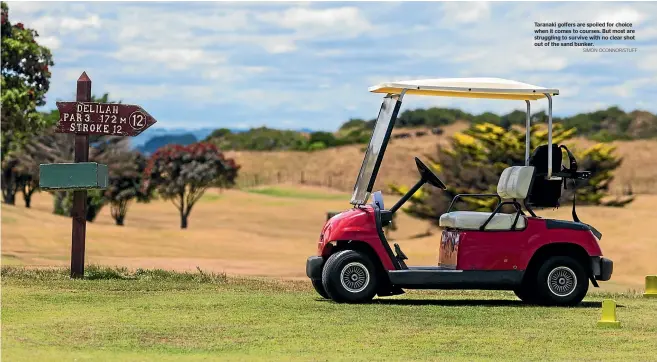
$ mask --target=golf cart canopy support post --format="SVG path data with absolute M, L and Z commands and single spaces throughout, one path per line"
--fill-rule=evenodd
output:
M 531 110 L 530 102 L 529 100 L 525 100 L 527 108 L 526 115 L 526 140 L 525 161 L 525 166 L 529 166 L 530 151 L 531 145 L 531 136 L 530 134 L 531 118 L 530 114 Z
M 548 100 L 549 109 L 548 114 L 548 170 L 547 179 L 552 179 L 552 122 L 552 98 L 550 94 L 546 93 L 545 94 Z
M 365 204 L 372 190 L 392 129 L 400 105 L 405 94 L 470 98 L 518 100 L 524 100 L 527 106 L 526 121 L 526 137 L 525 166 L 529 163 L 531 143 L 530 129 L 531 125 L 531 110 L 530 101 L 544 98 L 548 98 L 548 143 L 552 145 L 552 96 L 560 94 L 558 89 L 551 89 L 515 81 L 497 78 L 445 78 L 443 79 L 429 79 L 389 82 L 379 84 L 369 88 L 369 92 L 386 94 L 367 149 L 354 189 L 351 202 L 355 206 Z M 393 97 L 397 95 L 395 111 L 389 113 L 383 112 L 387 100 Z M 552 147 L 548 147 L 548 179 L 561 179 L 552 177 Z M 383 131 L 386 137 L 381 137 Z

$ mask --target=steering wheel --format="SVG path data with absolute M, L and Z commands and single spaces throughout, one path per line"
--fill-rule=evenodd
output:
M 415 157 L 416 165 L 421 176 L 423 180 L 434 186 L 443 190 L 447 189 L 444 184 L 433 171 L 424 164 L 419 158 Z

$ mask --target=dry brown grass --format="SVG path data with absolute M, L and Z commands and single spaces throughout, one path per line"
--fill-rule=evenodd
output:
M 317 198 L 313 199 L 279 197 L 236 191 L 211 191 L 192 211 L 189 230 L 180 230 L 177 211 L 172 204 L 163 201 L 131 205 L 125 227 L 114 226 L 107 207 L 103 209 L 97 220 L 87 225 L 87 263 L 126 266 L 132 268 L 162 268 L 180 270 L 193 270 L 198 266 L 205 270 L 235 274 L 305 279 L 305 258 L 315 253 L 316 242 L 327 211 L 349 208 L 347 193 L 342 200 L 332 195 L 326 199 Z M 657 221 L 657 195 L 643 195 L 627 208 L 582 207 L 578 209 L 582 221 L 591 223 L 604 234 L 601 244 L 605 255 L 615 260 L 613 281 L 604 283 L 603 289 L 622 290 L 629 288 L 642 288 L 644 275 L 657 273 L 657 240 L 654 236 L 654 225 Z M 51 214 L 52 200 L 48 194 L 42 193 L 35 196 L 32 209 L 16 206 L 2 205 L 2 262 L 29 265 L 68 265 L 70 252 L 71 219 Z M 415 237 L 427 230 L 428 224 L 399 213 L 399 229 L 391 234 L 394 241 L 399 243 L 409 257 L 410 265 L 435 265 L 440 234 L 436 229 L 431 236 Z M 570 209 L 565 207 L 558 210 L 538 213 L 545 216 L 570 219 Z M 321 195 L 327 190 L 291 185 L 289 189 L 303 189 Z M 395 198 L 387 197 L 386 202 L 392 202 Z
M 292 151 L 258 152 L 250 151 L 235 151 L 227 152 L 227 156 L 234 157 L 241 166 L 242 181 L 248 184 L 255 180 L 254 175 L 258 174 L 258 180 L 265 183 L 277 181 L 279 172 L 283 181 L 300 182 L 302 173 L 305 183 L 332 187 L 346 191 L 351 191 L 357 174 L 362 162 L 364 145 L 351 145 L 314 152 Z M 444 143 L 448 141 L 448 136 L 468 128 L 466 123 L 457 123 L 444 128 L 444 134 L 439 136 L 430 133 L 423 137 L 413 137 L 409 139 L 392 139 L 387 148 L 385 159 L 381 166 L 379 177 L 375 186 L 380 189 L 385 189 L 390 182 L 414 183 L 417 174 L 413 157 L 435 152 L 435 148 L 438 143 Z M 415 131 L 407 129 L 394 129 L 393 134 Z
M 297 152 L 293 151 L 261 152 L 243 151 L 227 153 L 241 165 L 241 182 L 248 185 L 253 184 L 257 179 L 258 183 L 275 183 L 279 180 L 284 181 L 301 182 L 302 176 L 305 183 L 331 187 L 346 191 L 351 191 L 363 157 L 364 145 L 351 145 L 314 152 Z M 430 133 L 426 136 L 392 140 L 387 149 L 385 158 L 382 164 L 375 188 L 385 190 L 389 184 L 394 182 L 408 185 L 416 182 L 417 172 L 412 157 L 423 157 L 428 154 L 435 154 L 437 144 L 446 144 L 452 135 L 467 128 L 467 123 L 457 123 L 446 127 L 443 135 L 437 136 Z M 616 172 L 610 187 L 612 194 L 621 194 L 629 184 L 635 193 L 657 193 L 657 140 L 641 140 L 637 141 L 617 141 L 612 143 L 617 147 L 617 154 L 625 160 Z M 593 141 L 579 138 L 567 143 L 581 149 L 594 145 Z M 409 132 L 414 133 L 415 129 L 395 129 L 393 133 Z

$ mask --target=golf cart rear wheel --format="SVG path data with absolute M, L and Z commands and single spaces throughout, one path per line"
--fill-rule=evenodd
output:
M 326 292 L 323 286 L 321 279 L 311 279 L 312 284 L 317 293 L 322 297 L 326 299 L 330 299 L 329 295 Z
M 376 268 L 373 263 L 365 254 L 352 250 L 344 250 L 336 253 L 329 257 L 323 269 L 322 276 L 322 282 L 324 289 L 331 299 L 337 302 L 358 303 L 370 301 L 375 296 L 377 288 Z
M 540 299 L 541 304 L 561 306 L 573 306 L 579 304 L 585 296 L 588 290 L 589 282 L 588 274 L 585 269 L 578 261 L 571 257 L 567 256 L 556 256 L 547 259 L 539 269 L 537 275 L 536 290 Z

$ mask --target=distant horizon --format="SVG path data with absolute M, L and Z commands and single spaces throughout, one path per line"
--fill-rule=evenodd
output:
M 245 131 L 256 128 L 265 127 L 273 129 L 282 130 L 300 131 L 300 130 L 323 131 L 328 132 L 337 131 L 340 126 L 334 130 L 316 129 L 305 127 L 296 128 L 290 127 L 291 128 L 272 127 L 265 124 L 258 126 L 254 126 L 243 128 L 219 126 L 214 127 L 210 126 L 207 126 L 195 128 L 176 126 L 167 127 L 157 122 L 155 125 L 149 128 L 149 130 L 173 130 L 200 131 L 210 129 L 214 130 L 222 128 L 226 128 L 232 131 L 236 130 Z M 588 113 L 592 113 L 598 111 L 603 111 L 613 107 L 617 107 L 628 114 L 636 111 L 654 113 L 648 110 L 636 108 L 637 109 L 628 110 L 616 105 L 611 105 L 609 106 L 587 112 L 582 112 L 566 115 L 560 115 L 554 112 L 553 113 L 553 118 L 563 118 L 572 117 L 579 114 Z M 450 108 L 455 109 L 459 109 L 468 113 L 472 113 L 456 107 L 445 107 L 435 106 L 433 107 L 418 107 L 423 109 L 434 108 L 439 108 L 446 109 Z M 547 112 L 547 109 L 540 109 L 530 111 L 532 115 L 543 111 Z M 405 110 L 403 103 L 402 108 L 399 114 L 401 115 Z M 373 117 L 366 118 L 363 120 L 367 121 L 375 118 L 375 114 Z M 501 114 L 496 114 L 501 117 L 511 112 Z M 348 118 L 341 123 L 341 125 L 350 120 Z M 486 112 L 472 114 L 476 116 Z M 523 109 L 517 109 L 523 112 L 527 111 Z M 357 119 L 355 116 L 350 119 Z M 412 110 L 419 108 L 407 109 Z M 555 104 L 557 103 L 555 99 Z

